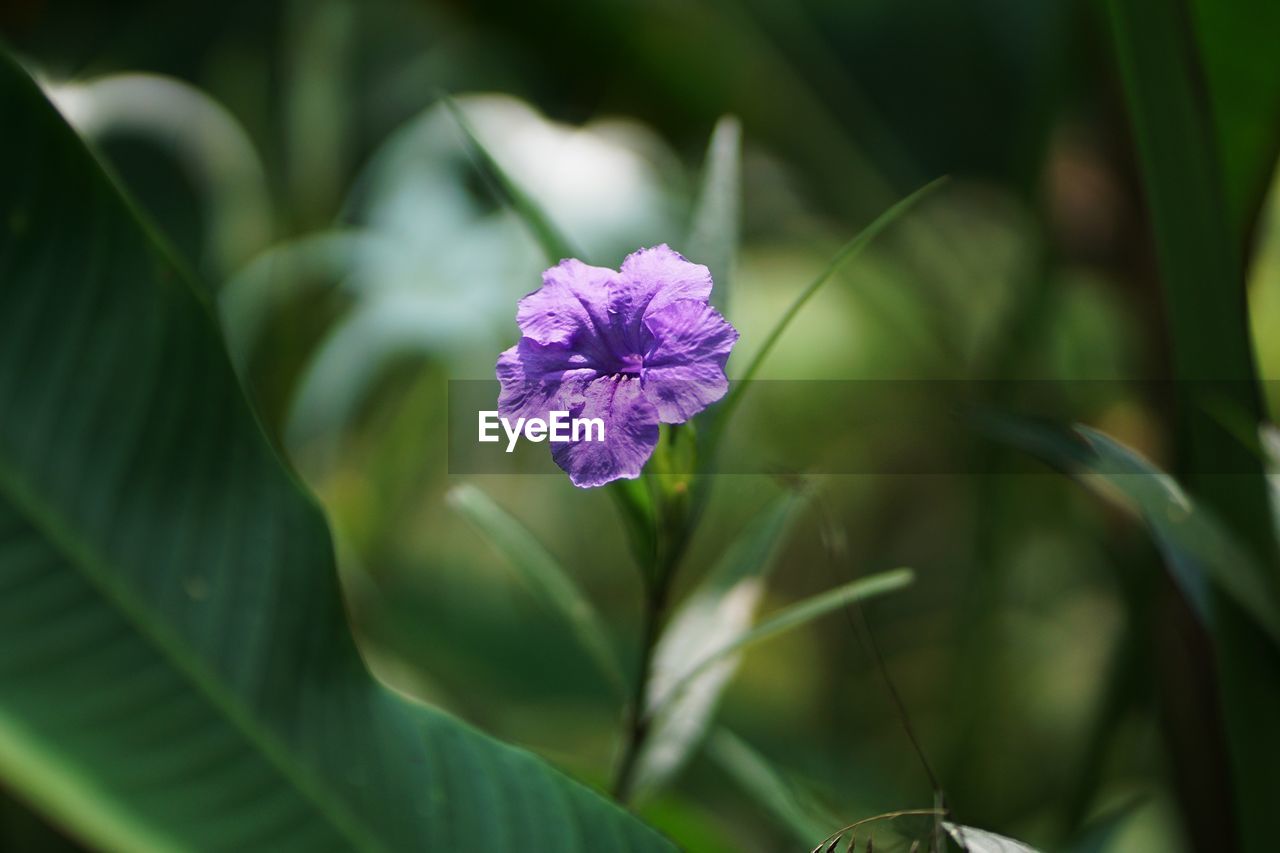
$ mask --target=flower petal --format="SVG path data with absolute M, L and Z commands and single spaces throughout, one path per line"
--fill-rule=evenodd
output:
M 600 418 L 604 424 L 604 441 L 584 441 L 551 444 L 554 461 L 568 473 L 574 485 L 585 488 L 599 486 L 617 479 L 637 477 L 657 445 L 659 434 L 657 409 L 641 394 L 639 381 L 632 377 L 611 376 L 598 378 L 581 385 L 576 400 L 567 408 L 572 418 Z
M 499 415 L 509 419 L 540 417 L 546 419 L 550 411 L 568 411 L 570 397 L 584 384 L 599 375 L 590 365 L 590 359 L 565 344 L 543 344 L 526 337 L 517 344 L 501 353 L 496 363 L 496 374 L 501 386 L 498 402 Z
M 641 382 L 645 395 L 656 407 L 663 423 L 683 423 L 725 394 L 728 386 L 724 368 L 738 333 L 715 309 L 701 301 L 687 300 L 672 303 L 649 316 L 644 322 L 645 352 Z
M 645 318 L 677 301 L 695 300 L 707 303 L 712 287 L 712 279 L 708 267 L 690 262 L 664 244 L 655 247 L 636 251 L 626 258 L 616 279 L 610 288 L 609 310 L 615 316 L 615 324 L 623 331 L 626 343 L 634 347 L 639 343 L 643 332 L 642 325 Z
M 517 321 L 524 336 L 538 343 L 571 345 L 603 366 L 616 362 L 614 325 L 608 307 L 610 292 L 618 274 L 611 269 L 590 266 L 575 259 L 568 259 L 543 272 L 543 284 L 539 289 L 523 297 L 518 304 Z

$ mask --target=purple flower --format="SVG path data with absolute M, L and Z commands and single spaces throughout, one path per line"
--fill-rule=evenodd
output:
M 708 302 L 713 282 L 707 267 L 689 262 L 665 244 L 628 255 L 619 271 L 590 266 L 571 258 L 544 272 L 542 287 L 519 301 L 517 320 L 523 335 L 518 344 L 500 354 L 495 368 L 501 385 L 498 407 L 500 415 L 514 422 L 518 418 L 547 418 L 551 411 L 568 411 L 571 418 L 601 418 L 605 427 L 605 440 L 553 443 L 552 457 L 578 487 L 599 486 L 616 479 L 637 477 L 658 443 L 659 423 L 683 423 L 723 396 L 728 388 L 724 367 L 738 333 Z

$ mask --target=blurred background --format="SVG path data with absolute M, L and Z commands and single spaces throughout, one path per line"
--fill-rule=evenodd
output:
M 805 0 L 567 0 L 551 3 L 402 0 L 191 3 L 10 0 L 0 5 L 2 34 L 211 290 L 234 358 L 268 428 L 324 503 L 337 536 L 350 616 L 367 659 L 382 680 L 537 752 L 591 785 L 604 783 L 619 727 L 618 704 L 564 625 L 539 607 L 498 555 L 444 504 L 449 488 L 471 481 L 526 523 L 583 582 L 625 647 L 638 633 L 640 585 L 614 508 L 603 493 L 573 489 L 563 476 L 451 476 L 446 451 L 448 380 L 491 378 L 496 354 L 516 340 L 515 300 L 536 287 L 543 264 L 537 245 L 478 175 L 440 95 L 454 95 L 484 143 L 597 263 L 615 267 L 636 246 L 683 241 L 708 139 L 720 115 L 738 116 L 743 130 L 743 244 L 728 315 L 742 333 L 738 365 L 841 243 L 900 197 L 941 174 L 952 180 L 823 291 L 784 338 L 762 375 L 769 379 L 1112 380 L 1071 385 L 1072 414 L 1168 462 L 1167 402 L 1138 382 L 1168 375 L 1168 348 L 1146 216 L 1104 17 L 1097 4 L 1059 0 Z M 1207 708 L 1205 642 L 1161 573 L 1158 556 L 1139 527 L 1045 467 L 928 420 L 879 429 L 873 412 L 846 436 L 858 453 L 944 460 L 996 474 L 823 476 L 820 502 L 848 542 L 847 557 L 833 561 L 816 509 L 785 544 L 764 605 L 767 610 L 873 571 L 913 566 L 916 585 L 870 606 L 867 615 L 925 755 L 961 819 L 1058 850 L 1107 828 L 1107 850 L 1212 849 L 1231 800 L 1221 790 L 1189 808 L 1198 777 L 1176 748 Z M 800 850 L 808 832 L 887 810 L 932 805 L 931 783 L 863 641 L 839 614 L 750 651 L 721 704 L 715 735 L 670 788 L 641 806 L 643 814 L 690 851 Z M 1280 222 L 1262 206 L 1251 248 L 1250 295 L 1261 373 L 1280 379 Z M 677 585 L 686 590 L 778 488 L 771 476 L 724 477 Z M 0 833 L 12 850 L 52 844 L 57 831 L 6 799 Z M 742 420 L 765 447 L 803 441 L 792 419 L 769 423 L 748 403 Z M 795 801 L 762 808 L 748 764 L 771 764 Z M 796 404 L 820 417 L 821 398 Z

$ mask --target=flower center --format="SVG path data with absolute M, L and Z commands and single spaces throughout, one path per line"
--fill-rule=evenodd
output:
M 642 357 L 638 355 L 628 355 L 622 357 L 618 374 L 624 376 L 633 376 L 638 377 L 642 371 L 643 363 Z

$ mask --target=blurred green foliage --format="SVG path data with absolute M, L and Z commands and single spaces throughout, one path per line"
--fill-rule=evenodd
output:
M 0 7 L 3 37 L 212 292 L 232 357 L 269 433 L 321 499 L 335 532 L 346 607 L 364 658 L 381 680 L 539 754 L 589 784 L 604 786 L 616 748 L 619 702 L 595 660 L 488 543 L 446 506 L 449 491 L 473 483 L 523 524 L 586 592 L 613 642 L 632 661 L 642 592 L 617 512 L 603 494 L 574 490 L 560 477 L 451 475 L 445 453 L 447 380 L 490 378 L 496 353 L 515 340 L 514 305 L 544 267 L 537 242 L 485 181 L 439 95 L 451 92 L 483 143 L 584 253 L 609 266 L 640 244 L 681 240 L 693 222 L 707 140 L 723 114 L 737 116 L 742 140 L 742 251 L 732 269 L 731 317 L 743 337 L 729 369 L 742 369 L 782 313 L 843 241 L 912 189 L 943 173 L 952 179 L 818 292 L 761 370 L 762 379 L 954 379 L 958 397 L 972 379 L 1109 380 L 1073 385 L 1070 416 L 1116 437 L 1169 471 L 1183 464 L 1174 396 L 1142 381 L 1176 376 L 1146 197 L 1108 17 L 1096 3 L 997 1 L 572 0 L 562 3 L 316 0 L 261 4 L 13 2 Z M 819 482 L 822 509 L 799 514 L 777 557 L 760 609 L 764 614 L 861 576 L 907 564 L 917 572 L 914 586 L 866 606 L 872 634 L 955 819 L 1056 850 L 1231 850 L 1238 842 L 1211 642 L 1141 527 L 1013 448 L 922 413 L 916 430 L 867 412 L 829 456 L 895 458 L 992 473 L 829 476 Z M 933 804 L 934 792 L 878 672 L 868 637 L 838 615 L 747 650 L 720 703 L 719 728 L 664 790 L 642 803 L 641 815 L 690 850 L 791 850 L 869 814 Z M 1280 379 L 1280 216 L 1272 181 L 1280 122 L 1272 3 L 1185 3 L 1189 37 L 1203 60 L 1214 152 L 1239 270 L 1188 286 L 1206 299 L 1248 304 L 1259 376 Z M 677 580 L 678 596 L 695 589 L 720 554 L 779 494 L 771 476 L 720 480 Z M 739 447 L 794 445 L 825 402 L 798 394 L 785 412 L 744 399 L 731 427 Z M 21 850 L 64 832 L 29 814 L 18 797 L 0 812 L 0 842 Z M 1273 412 L 1280 386 L 1264 382 L 1260 392 Z M 1014 410 L 1025 400 L 997 396 L 984 404 Z

